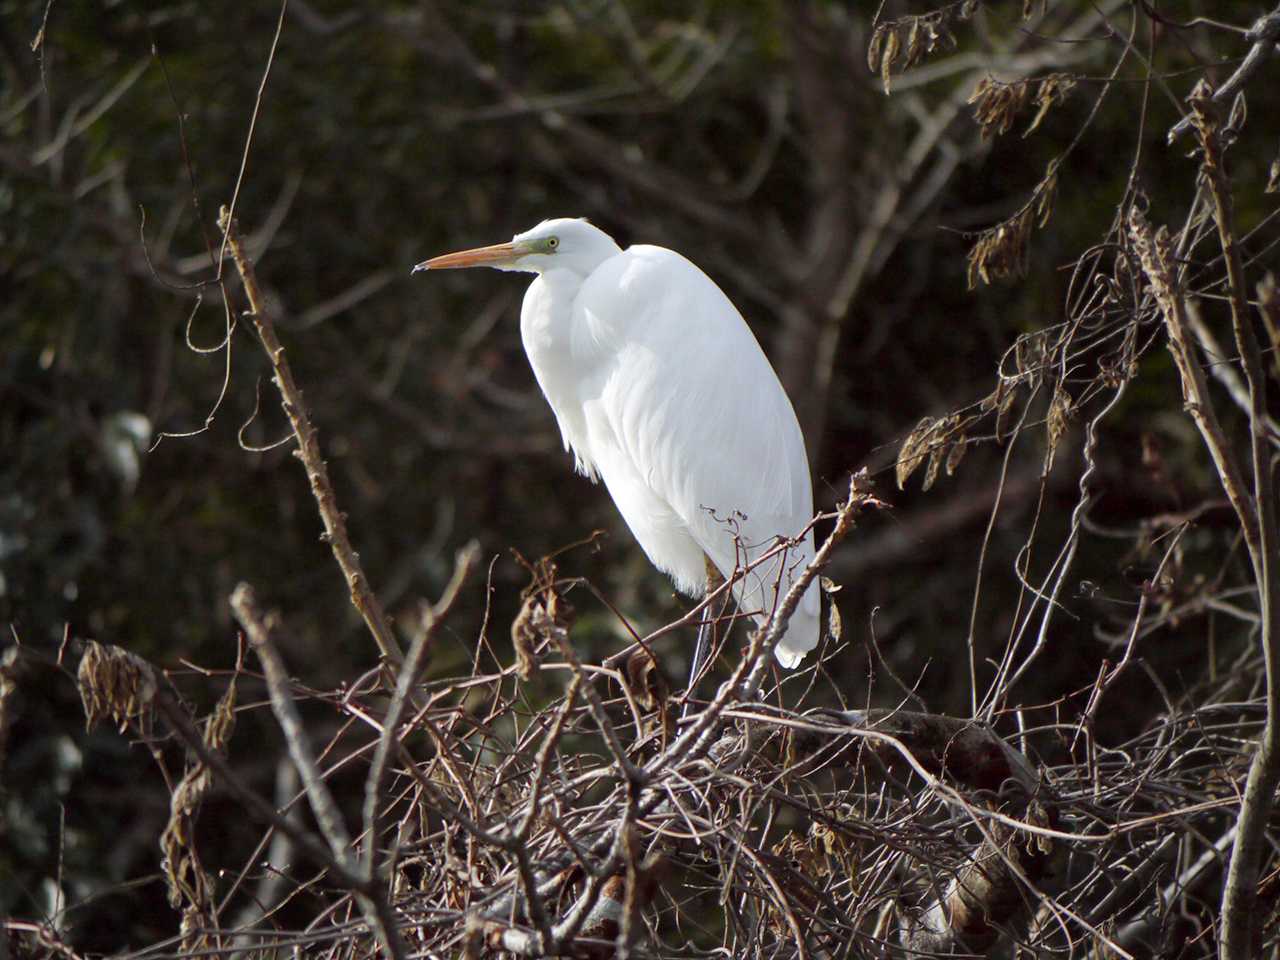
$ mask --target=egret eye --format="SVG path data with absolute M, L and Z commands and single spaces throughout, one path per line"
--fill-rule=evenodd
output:
M 554 250 L 558 247 L 559 243 L 558 237 L 552 236 L 546 240 L 546 245 L 549 250 Z

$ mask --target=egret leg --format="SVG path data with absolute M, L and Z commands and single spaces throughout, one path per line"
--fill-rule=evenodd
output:
M 691 693 L 708 655 L 711 642 L 712 621 L 709 613 L 698 628 L 693 658 L 688 683 L 688 689 Z
M 714 622 L 716 618 L 709 606 L 699 626 L 695 643 L 694 653 L 685 696 L 685 703 L 681 714 L 682 719 L 690 714 L 692 693 L 695 685 L 710 653 L 713 641 Z M 707 582 L 706 592 L 708 596 L 725 581 L 718 570 L 707 557 L 705 561 Z
M 686 718 L 692 711 L 692 696 L 694 687 L 709 652 L 712 621 L 708 612 L 698 628 L 690 674 L 685 694 L 685 700 L 681 713 L 681 719 Z

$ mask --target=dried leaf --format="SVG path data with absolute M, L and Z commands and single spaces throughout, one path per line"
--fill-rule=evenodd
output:
M 546 604 L 548 615 L 555 626 L 566 631 L 571 627 L 576 617 L 576 610 L 557 589 L 552 588 L 547 591 L 547 600 Z
M 948 476 L 952 476 L 963 458 L 967 450 L 967 439 L 962 432 L 952 444 L 945 460 L 945 471 Z
M 900 48 L 900 39 L 896 29 L 888 29 L 886 36 L 883 51 L 881 55 L 880 70 L 883 87 L 886 95 L 890 94 L 891 86 L 891 69 Z
M 930 451 L 928 465 L 925 472 L 922 488 L 923 492 L 931 489 L 937 477 L 943 458 L 944 447 L 940 444 L 933 446 Z
M 868 45 L 867 56 L 867 62 L 870 72 L 874 74 L 879 73 L 880 64 L 884 40 L 888 32 L 888 24 L 881 23 L 874 31 Z
M 838 858 L 844 846 L 839 836 L 830 826 L 819 821 L 814 821 L 810 827 L 811 847 L 820 851 L 829 858 Z
M 987 74 L 980 80 L 966 102 L 973 107 L 974 119 L 981 126 L 981 136 L 985 140 L 1001 135 L 1010 129 L 1017 114 L 1025 104 L 1029 91 L 1028 80 L 1009 83 L 999 81 Z
M 170 818 L 160 839 L 164 868 L 168 885 L 168 900 L 174 908 L 181 907 L 184 902 L 195 906 L 208 905 L 211 881 L 200 865 L 198 857 L 192 845 L 194 826 L 201 801 L 211 785 L 211 779 L 207 770 L 202 764 L 192 767 L 174 789 L 170 803 L 171 809 Z
M 984 412 L 989 412 L 999 407 L 1003 399 L 1004 394 L 1006 390 L 1006 380 L 1002 377 L 997 378 L 997 385 L 995 390 L 980 401 L 980 410 Z
M 923 49 L 921 35 L 921 18 L 913 18 L 909 26 L 904 64 L 904 68 L 909 68 L 915 65 L 923 54 Z
M 955 14 L 954 8 L 948 7 L 918 16 L 905 16 L 898 19 L 882 22 L 875 27 L 867 46 L 867 66 L 872 73 L 880 75 L 886 94 L 890 92 L 894 67 L 900 72 L 912 67 L 939 48 L 955 46 L 955 39 L 949 27 L 949 21 Z
M 1050 810 L 1038 800 L 1033 800 L 1029 803 L 1025 816 L 1026 822 L 1044 830 L 1055 829 L 1057 825 L 1057 819 Z M 1021 836 L 1025 836 L 1026 849 L 1030 852 L 1045 855 L 1051 854 L 1055 848 L 1053 838 L 1040 831 L 1027 831 Z
M 1038 83 L 1035 101 L 1038 108 L 1035 116 L 1023 135 L 1024 139 L 1038 128 L 1052 107 L 1063 102 L 1076 83 L 1074 78 L 1066 74 L 1055 73 L 1042 78 Z
M 101 718 L 112 717 L 123 731 L 129 719 L 141 716 L 148 711 L 158 689 L 154 671 L 147 661 L 121 648 L 88 640 L 79 666 L 78 684 L 86 716 L 87 729 L 91 729 Z
M 537 643 L 542 635 L 548 620 L 541 596 L 536 594 L 526 597 L 518 614 L 511 626 L 511 636 L 516 659 L 517 675 L 526 682 L 530 680 L 538 663 L 537 650 Z
M 940 468 L 950 460 L 952 449 L 957 440 L 963 442 L 965 426 L 970 422 L 970 418 L 963 418 L 958 414 L 954 414 L 939 422 L 935 432 L 935 436 L 933 441 L 934 455 Z
M 213 712 L 206 722 L 204 738 L 208 748 L 215 751 L 222 751 L 235 729 L 235 709 L 237 701 L 236 683 L 234 676 L 225 693 L 219 700 Z
M 525 682 L 531 678 L 538 662 L 538 648 L 542 640 L 552 641 L 556 645 L 567 637 L 575 616 L 574 607 L 558 592 L 556 564 L 547 556 L 531 563 L 514 550 L 518 562 L 530 572 L 532 582 L 524 589 L 521 609 L 512 623 L 511 634 L 518 674 Z
M 1036 226 L 1043 227 L 1051 215 L 1058 182 L 1059 161 L 1055 159 L 1048 164 L 1044 175 L 1028 201 L 1019 211 L 1003 222 L 981 233 L 969 251 L 967 276 L 969 289 L 975 288 L 979 279 L 990 285 L 992 278 L 1007 279 L 1025 274 L 1031 233 Z
M 928 441 L 936 422 L 932 417 L 923 417 L 904 441 L 900 449 L 896 465 L 896 477 L 899 489 L 904 489 L 906 482 L 928 455 Z
M 997 442 L 1002 444 L 1007 439 L 1011 416 L 1010 416 L 1016 396 L 1016 390 L 1011 388 L 1000 398 L 996 416 L 996 436 Z
M 640 648 L 630 655 L 625 664 L 625 672 L 628 684 L 640 705 L 646 710 L 651 711 L 664 707 L 669 697 L 669 684 L 651 651 Z
M 1030 204 L 1008 220 L 982 233 L 968 254 L 968 284 L 970 289 L 976 287 L 977 278 L 989 285 L 993 277 L 999 279 L 1010 278 L 1024 273 L 1027 247 L 1032 227 L 1032 208 Z
M 170 799 L 170 817 L 161 836 L 162 864 L 168 884 L 168 900 L 174 908 L 183 910 L 181 926 L 184 950 L 202 949 L 211 945 L 204 932 L 212 927 L 214 881 L 202 866 L 194 842 L 195 824 L 202 801 L 212 786 L 212 774 L 202 762 L 189 767 L 174 789 Z M 211 751 L 222 754 L 235 726 L 236 684 L 234 678 L 205 724 L 204 741 Z
M 1047 167 L 1045 176 L 1037 186 L 1034 196 L 1037 227 L 1042 228 L 1046 225 L 1052 213 L 1058 182 L 1058 162 L 1055 158 Z

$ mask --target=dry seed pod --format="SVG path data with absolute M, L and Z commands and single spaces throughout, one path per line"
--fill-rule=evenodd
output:
M 90 730 L 101 719 L 111 717 L 123 730 L 129 719 L 143 715 L 149 708 L 158 690 L 154 669 L 147 661 L 121 648 L 88 640 L 79 666 L 78 684 L 86 715 L 86 725 Z
M 1004 83 L 988 75 L 980 80 L 966 103 L 973 106 L 975 121 L 980 125 L 982 138 L 986 140 L 1004 134 L 1011 128 L 1017 114 L 1027 102 L 1029 86 L 1027 81 Z
M 936 444 L 931 447 L 928 464 L 925 471 L 922 487 L 922 491 L 927 491 L 931 489 L 937 478 L 942 461 L 942 454 L 943 450 L 942 446 Z
M 1058 162 L 1055 158 L 1047 167 L 1045 176 L 1037 186 L 1034 198 L 1034 206 L 1036 214 L 1036 225 L 1040 228 L 1045 227 L 1052 213 L 1058 182 Z
M 915 65 L 923 54 L 923 48 L 921 34 L 921 18 L 913 18 L 908 31 L 904 68 L 909 68 Z
M 896 29 L 888 29 L 880 61 L 880 72 L 885 94 L 889 94 L 891 89 L 891 69 L 900 49 L 900 39 Z
M 893 67 L 897 64 L 899 71 L 911 68 L 940 47 L 955 47 L 955 39 L 949 28 L 948 22 L 955 14 L 951 9 L 945 8 L 919 16 L 908 16 L 877 24 L 868 42 L 867 53 L 867 64 L 871 73 L 880 75 L 886 94 L 890 92 Z
M 1008 438 L 1011 419 L 1011 413 L 1016 397 L 1016 389 L 1010 388 L 999 401 L 996 418 L 996 438 L 998 443 L 1002 443 Z
M 926 416 L 920 420 L 916 427 L 904 441 L 900 449 L 896 465 L 896 477 L 899 489 L 904 489 L 906 481 L 924 461 L 928 453 L 928 440 L 931 435 L 936 421 L 932 418 Z
M 969 252 L 967 277 L 970 290 L 975 288 L 979 279 L 989 285 L 993 278 L 1005 279 L 1020 275 L 1023 271 L 1028 243 L 1032 227 L 1033 208 L 1029 205 L 1008 220 L 982 233 Z
M 879 73 L 883 44 L 889 29 L 887 24 L 882 23 L 876 27 L 868 44 L 867 57 L 867 64 L 871 73 L 875 74 Z
M 1035 99 L 1038 110 L 1031 123 L 1023 134 L 1024 138 L 1036 130 L 1047 115 L 1052 106 L 1062 103 L 1075 84 L 1075 79 L 1066 74 L 1055 73 L 1042 78 L 1039 82 Z
M 947 455 L 945 463 L 945 471 L 948 476 L 952 476 L 963 458 L 967 450 L 967 439 L 964 433 L 960 432 L 957 437 L 953 442 Z

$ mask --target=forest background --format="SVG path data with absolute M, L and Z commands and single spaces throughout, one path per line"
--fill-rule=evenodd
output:
M 603 489 L 576 476 L 520 347 L 517 318 L 525 277 L 472 273 L 410 278 L 412 264 L 441 252 L 503 240 L 549 216 L 586 216 L 621 242 L 669 245 L 698 263 L 743 311 L 793 400 L 808 446 L 824 538 L 856 472 L 883 508 L 864 510 L 826 568 L 843 629 L 824 648 L 819 685 L 783 687 L 812 706 L 895 707 L 985 721 L 1045 770 L 1075 771 L 1095 789 L 1173 728 L 1209 738 L 1145 767 L 1140 816 L 1179 810 L 1149 836 L 1058 874 L 1076 918 L 1014 937 L 1059 936 L 1066 954 L 1100 942 L 1134 952 L 1213 953 L 1236 813 L 1267 706 L 1267 603 L 1251 560 L 1247 517 L 1275 499 L 1276 312 L 1263 278 L 1275 265 L 1278 65 L 1263 58 L 1240 78 L 1245 97 L 1208 98 L 1278 35 L 1250 33 L 1263 5 L 1141 0 L 909 3 L 550 0 L 546 2 L 31 3 L 2 0 L 0 21 L 0 618 L 5 624 L 0 720 L 0 910 L 19 949 L 36 949 L 35 930 L 88 955 L 170 942 L 182 923 L 158 848 L 184 761 L 182 744 L 131 717 L 87 731 L 74 673 L 86 640 L 121 647 L 153 664 L 200 717 L 242 676 L 237 734 L 224 747 L 243 781 L 269 798 L 291 776 L 230 596 L 243 580 L 286 626 L 279 642 L 318 743 L 347 729 L 337 702 L 376 672 L 377 653 L 325 539 L 311 489 L 218 219 L 229 204 L 305 402 L 360 564 L 402 644 L 412 638 L 424 598 L 448 597 L 448 617 L 430 631 L 431 681 L 511 667 L 511 624 L 527 606 L 531 562 L 552 554 L 575 614 L 570 634 L 579 659 L 594 664 L 689 609 L 632 542 Z M 260 852 L 263 827 L 229 790 L 212 787 L 199 822 L 209 883 L 221 889 Z M 1212 397 L 1221 440 L 1253 498 L 1242 513 L 1194 416 L 1170 324 L 1175 300 L 1192 335 L 1188 354 Z M 1159 851 L 1164 866 L 1127 908 L 1073 927 L 1122 868 Z M 1226 153 L 1239 286 L 1212 205 L 1213 146 Z M 1251 367 L 1232 334 L 1243 302 L 1273 399 L 1250 408 Z M 543 671 L 511 694 L 534 715 L 563 703 L 564 675 Z M 681 687 L 692 645 L 690 627 L 654 641 L 671 690 Z M 1274 845 L 1263 837 L 1258 870 L 1261 898 L 1277 896 Z M 1179 124 L 1196 84 L 1215 129 Z M 1179 288 L 1165 301 L 1151 261 L 1164 249 Z M 459 549 L 479 544 L 468 578 L 450 590 Z M 361 783 L 336 774 L 338 799 L 358 811 Z M 724 680 L 747 639 L 736 635 L 717 667 Z M 688 942 L 735 936 L 720 920 Z M 901 890 L 865 887 L 860 896 L 898 902 Z M 652 907 L 655 937 L 679 909 Z M 305 927 L 292 904 L 279 929 Z M 1151 915 L 1127 942 L 1115 931 Z M 1145 222 L 1173 232 L 1163 249 Z

